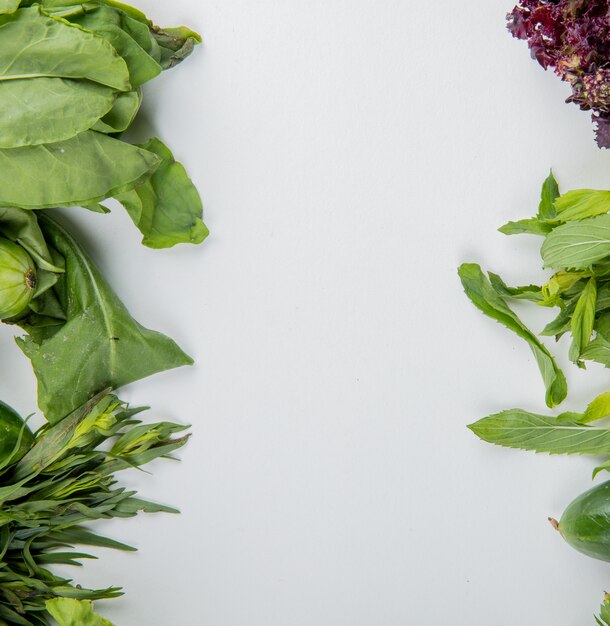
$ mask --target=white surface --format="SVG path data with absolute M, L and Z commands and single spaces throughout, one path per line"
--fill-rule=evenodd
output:
M 140 0 L 139 5 L 163 24 L 186 23 L 202 31 L 207 43 L 186 63 L 146 89 L 146 109 L 150 124 L 174 149 L 201 189 L 212 234 L 204 246 L 157 253 L 139 246 L 137 233 L 121 210 L 108 217 L 79 213 L 77 220 L 102 268 L 139 321 L 174 336 L 197 360 L 197 367 L 159 376 L 128 388 L 122 396 L 154 407 L 149 416 L 192 421 L 194 436 L 179 465 L 156 465 L 154 476 L 131 477 L 145 495 L 180 506 L 184 515 L 112 523 L 109 532 L 142 548 L 138 555 L 106 555 L 76 574 L 87 584 L 124 584 L 128 596 L 101 608 L 119 626 L 431 626 L 449 621 L 457 626 L 573 626 L 590 623 L 608 582 L 608 567 L 572 552 L 545 522 L 590 484 L 591 459 L 551 458 L 495 448 L 476 441 L 464 424 L 511 405 L 543 412 L 544 391 L 528 347 L 474 309 L 463 296 L 454 268 L 463 260 L 476 260 L 516 282 L 531 280 L 537 252 L 535 239 L 503 237 L 494 230 L 506 221 L 534 214 L 541 182 L 552 165 L 564 189 L 586 186 L 610 187 L 610 154 L 595 149 L 588 115 L 562 103 L 568 89 L 530 60 L 527 47 L 504 32 L 504 17 L 511 0 L 415 2 L 411 0 L 181 0 L 171 3 Z M 34 380 L 5 327 L 0 333 L 2 396 L 26 413 L 33 409 Z M 565 363 L 566 345 L 558 346 L 572 388 L 565 409 L 577 409 L 608 385 L 609 373 L 597 367 L 581 373 Z M 549 314 L 522 308 L 527 320 L 539 329 Z

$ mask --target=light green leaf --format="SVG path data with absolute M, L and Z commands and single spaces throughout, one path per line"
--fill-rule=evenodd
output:
M 25 329 L 34 335 L 17 340 L 20 347 L 31 360 L 38 382 L 38 404 L 48 420 L 53 423 L 87 401 L 93 395 L 107 388 L 117 388 L 159 372 L 192 363 L 191 359 L 169 338 L 159 333 L 148 330 L 134 320 L 71 235 L 44 215 L 40 220 L 47 239 L 66 260 L 66 272 L 54 289 L 66 313 L 67 320 L 64 325 L 31 329 L 24 325 Z
M 594 399 L 589 405 L 586 410 L 581 423 L 588 423 L 602 419 L 606 417 L 610 416 L 610 392 L 606 392 Z
M 591 341 L 581 354 L 581 358 L 584 360 L 590 360 L 604 365 L 605 367 L 610 368 L 610 341 L 606 339 L 603 335 L 599 334 L 596 338 Z
M 0 14 L 10 14 L 15 12 L 19 6 L 20 3 L 19 0 L 0 0 Z
M 562 295 L 573 287 L 581 280 L 590 275 L 586 272 L 566 272 L 560 271 L 553 275 L 542 288 L 543 299 L 538 303 L 542 306 L 553 307 L 562 305 Z
M 575 269 L 586 269 L 593 264 L 610 255 L 610 215 L 604 215 L 599 217 L 586 219 L 578 222 L 571 222 L 558 227 L 547 236 L 542 246 L 541 252 L 545 267 Z
M 563 401 L 567 394 L 567 385 L 565 377 L 546 348 L 539 340 L 521 321 L 496 292 L 482 272 L 480 267 L 475 264 L 463 264 L 458 271 L 466 294 L 477 308 L 485 314 L 499 322 L 522 338 L 527 342 L 535 357 L 546 387 L 546 402 L 549 407 L 554 407 Z
M 94 612 L 93 602 L 87 600 L 79 600 L 68 598 L 53 598 L 55 599 L 45 601 L 47 610 L 56 621 L 59 626 L 113 626 L 110 622 Z
M 560 196 L 555 202 L 555 206 L 557 210 L 557 221 L 564 222 L 575 221 L 593 217 L 605 214 L 610 210 L 610 191 L 606 191 L 583 189 L 570 191 Z
M 69 140 L 52 144 L 0 150 L 0 206 L 16 206 L 28 209 L 33 209 L 90 204 L 127 191 L 143 183 L 159 165 L 160 160 L 155 154 L 97 132 L 87 131 Z
M 573 339 L 570 350 L 570 359 L 577 364 L 583 351 L 589 343 L 593 332 L 595 320 L 596 309 L 597 291 L 596 282 L 594 278 L 590 278 L 583 290 L 577 302 L 575 310 L 571 320 L 571 329 Z
M 499 275 L 489 272 L 488 273 L 489 279 L 491 284 L 494 289 L 501 297 L 505 298 L 520 299 L 529 301 L 539 303 L 543 300 L 543 295 L 540 286 L 535 285 L 531 285 L 515 287 L 510 287 L 506 285 Z
M 4 111 L 0 119 L 0 148 L 10 148 L 63 141 L 89 129 L 112 108 L 115 100 L 115 93 L 111 88 L 87 81 L 45 77 L 34 79 L 22 79 L 7 81 L 0 81 L 0 110 Z
M 482 419 L 468 427 L 482 440 L 501 446 L 554 454 L 580 454 L 603 455 L 610 454 L 610 429 L 587 426 L 582 424 L 559 421 L 555 418 L 534 414 L 518 409 L 511 409 Z
M 130 90 L 129 73 L 126 63 L 108 41 L 98 36 L 72 25 L 65 21 L 43 14 L 40 7 L 22 8 L 10 16 L 0 16 L 0 80 L 23 78 L 53 77 L 86 79 L 122 91 Z
M 549 224 L 540 221 L 536 218 L 530 218 L 517 221 L 510 221 L 497 230 L 505 235 L 526 234 L 545 236 L 553 230 L 553 226 Z
M 153 139 L 141 147 L 159 156 L 162 160 L 160 166 L 146 182 L 128 193 L 116 197 L 124 205 L 132 219 L 144 236 L 143 243 L 152 248 L 166 248 L 181 243 L 199 244 L 208 236 L 208 231 L 201 219 L 203 209 L 200 197 L 195 187 L 181 164 L 175 161 L 170 150 L 159 139 Z

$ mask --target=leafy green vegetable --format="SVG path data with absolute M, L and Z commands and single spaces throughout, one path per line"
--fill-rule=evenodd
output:
M 86 131 L 69 140 L 48 145 L 34 146 L 0 150 L 0 205 L 32 209 L 49 208 L 93 203 L 130 190 L 146 181 L 159 165 L 160 159 L 152 153 L 94 131 Z
M 200 197 L 183 166 L 175 161 L 170 150 L 159 139 L 153 139 L 147 144 L 140 147 L 157 155 L 162 159 L 161 164 L 148 181 L 131 191 L 117 197 L 127 210 L 136 225 L 144 235 L 143 244 L 153 248 L 167 248 L 179 243 L 200 243 L 208 236 L 208 231 L 201 219 L 203 209 Z
M 65 21 L 43 13 L 40 7 L 18 9 L 14 14 L 0 16 L 0 38 L 3 43 L 0 49 L 0 80 L 29 79 L 35 80 L 41 77 L 51 77 L 84 79 L 104 85 L 120 91 L 128 91 L 131 87 L 127 64 L 107 40 L 72 25 Z
M 476 307 L 480 309 L 483 313 L 507 327 L 527 342 L 535 357 L 546 387 L 546 402 L 549 407 L 553 407 L 562 402 L 567 394 L 567 385 L 565 377 L 546 348 L 526 326 L 520 320 L 493 288 L 482 272 L 480 267 L 475 264 L 463 264 L 458 271 L 466 294 Z
M 558 227 L 547 236 L 542 246 L 541 252 L 545 267 L 557 268 L 586 269 L 610 255 L 610 215 L 603 215 L 598 217 L 586 219 L 578 222 L 571 222 Z
M 46 601 L 46 608 L 49 613 L 57 622 L 59 626 L 112 626 L 111 622 L 94 613 L 93 602 L 86 600 L 81 601 L 69 598 L 54 598 L 56 599 Z
M 46 238 L 66 261 L 66 272 L 53 289 L 65 313 L 66 321 L 60 325 L 36 325 L 36 319 L 26 318 L 19 322 L 30 335 L 18 340 L 18 344 L 31 361 L 38 381 L 38 404 L 52 424 L 103 389 L 110 387 L 115 389 L 158 372 L 192 363 L 191 359 L 170 339 L 159 333 L 148 330 L 134 320 L 71 235 L 50 218 L 42 216 L 41 223 Z
M 0 536 L 2 567 L 0 575 L 0 621 L 17 624 L 50 626 L 50 616 L 62 623 L 84 626 L 95 617 L 88 603 L 57 602 L 57 598 L 69 598 L 80 601 L 112 598 L 122 594 L 116 587 L 98 590 L 85 589 L 55 574 L 50 568 L 55 565 L 78 565 L 91 555 L 73 550 L 75 546 L 93 546 L 133 551 L 132 547 L 100 535 L 87 528 L 86 524 L 103 519 L 132 517 L 141 512 L 162 512 L 177 513 L 175 509 L 144 500 L 117 483 L 116 472 L 140 467 L 157 458 L 169 458 L 187 442 L 188 436 L 173 436 L 186 430 L 184 426 L 166 423 L 145 425 L 135 418 L 143 409 L 131 409 L 111 394 L 103 392 L 53 426 L 48 424 L 38 432 L 29 452 L 0 473 L 0 498 L 3 503 L 0 513 Z
M 93 126 L 112 109 L 116 97 L 113 89 L 89 81 L 42 77 L 35 80 L 23 79 L 0 81 L 0 108 L 4 112 L 0 120 L 0 148 L 11 148 L 59 142 L 69 139 Z

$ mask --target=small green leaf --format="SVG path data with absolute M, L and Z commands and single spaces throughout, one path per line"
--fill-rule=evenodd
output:
M 556 207 L 555 203 L 559 195 L 559 188 L 552 171 L 542 185 L 541 198 L 537 217 L 540 221 L 553 220 L 556 215 Z
M 583 419 L 583 423 L 589 423 L 610 416 L 610 392 L 606 392 L 597 397 L 590 403 L 585 412 Z
M 476 307 L 488 316 L 504 325 L 526 341 L 530 347 L 535 357 L 546 387 L 546 402 L 549 407 L 554 407 L 563 401 L 567 394 L 567 384 L 564 375 L 546 348 L 539 340 L 521 321 L 492 286 L 481 270 L 480 266 L 473 264 L 463 264 L 458 271 L 466 294 Z
M 553 226 L 549 224 L 540 221 L 536 218 L 530 218 L 517 221 L 510 221 L 498 229 L 498 231 L 506 235 L 529 234 L 545 236 L 553 230 Z
M 113 626 L 110 622 L 94 612 L 93 603 L 88 600 L 79 600 L 68 598 L 57 598 L 45 601 L 47 610 L 57 622 L 58 626 Z

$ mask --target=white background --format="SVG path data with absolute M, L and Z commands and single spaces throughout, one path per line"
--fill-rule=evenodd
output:
M 119 626 L 430 626 L 449 622 L 458 626 L 575 626 L 590 623 L 609 581 L 608 566 L 573 553 L 546 522 L 589 485 L 594 458 L 553 458 L 497 448 L 479 442 L 464 425 L 512 405 L 544 413 L 544 389 L 528 346 L 476 311 L 463 295 L 455 270 L 461 261 L 478 261 L 515 284 L 543 279 L 536 237 L 507 238 L 495 231 L 503 222 L 535 214 L 540 184 L 552 166 L 564 190 L 580 187 L 610 188 L 610 154 L 595 147 L 588 115 L 563 103 L 569 89 L 530 60 L 526 44 L 512 39 L 503 27 L 510 0 L 416 2 L 412 0 L 139 0 L 139 6 L 164 26 L 185 23 L 203 33 L 206 42 L 191 59 L 146 88 L 146 124 L 172 146 L 201 190 L 212 235 L 204 245 L 160 252 L 145 249 L 123 211 L 104 216 L 72 211 L 90 251 L 137 319 L 172 336 L 198 360 L 195 367 L 160 375 L 130 387 L 121 395 L 136 404 L 151 404 L 150 419 L 167 418 L 192 423 L 194 435 L 179 464 L 156 463 L 153 474 L 128 478 L 149 497 L 179 506 L 184 514 L 108 523 L 104 531 L 140 547 L 138 555 L 108 554 L 74 574 L 88 585 L 123 584 L 127 597 L 99 607 Z M 35 382 L 6 327 L 0 333 L 2 397 L 26 414 L 34 410 Z M 553 347 L 567 371 L 571 392 L 564 410 L 577 410 L 609 385 L 610 374 L 600 366 L 581 372 L 566 362 L 567 344 Z M 538 330 L 554 313 L 525 306 L 518 310 Z

